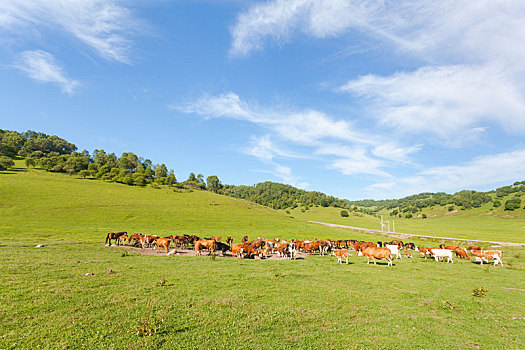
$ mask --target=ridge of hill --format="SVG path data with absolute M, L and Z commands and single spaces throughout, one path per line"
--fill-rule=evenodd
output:
M 181 189 L 202 189 L 232 197 L 240 198 L 275 209 L 293 209 L 300 207 L 305 210 L 313 206 L 333 207 L 355 211 L 372 215 L 385 215 L 401 218 L 424 218 L 452 214 L 459 210 L 470 210 L 490 206 L 493 214 L 503 210 L 507 216 L 520 217 L 524 215 L 524 205 L 522 196 L 525 191 L 525 180 L 487 192 L 465 190 L 450 194 L 442 192 L 433 193 L 427 192 L 413 195 L 398 199 L 349 201 L 315 191 L 306 191 L 289 185 L 267 181 L 251 186 L 223 185 L 217 175 L 211 175 L 204 179 L 204 175 L 191 173 L 186 181 L 178 182 L 173 170 L 168 170 L 165 164 L 156 164 L 131 152 L 125 152 L 119 157 L 112 153 L 107 153 L 103 150 L 94 150 L 92 155 L 86 150 L 77 153 L 77 146 L 57 136 L 31 131 L 22 133 L 0 129 L 0 172 L 15 165 L 11 158 L 22 157 L 27 168 L 38 167 L 49 172 L 58 173 L 76 174 L 84 178 L 101 180 L 142 187 L 157 187 L 165 185 Z
M 195 234 L 199 236 L 231 236 L 238 241 L 245 235 L 252 237 L 282 237 L 380 240 L 384 238 L 307 224 L 310 220 L 378 230 L 382 229 L 380 215 L 368 215 L 352 210 L 348 217 L 341 216 L 341 208 L 316 206 L 276 210 L 241 199 L 229 197 L 208 191 L 174 188 L 163 185 L 158 188 L 129 186 L 117 183 L 84 179 L 79 176 L 48 172 L 38 169 L 26 169 L 19 159 L 14 170 L 0 172 L 0 230 L 4 238 L 12 242 L 43 241 L 72 241 L 99 242 L 108 231 L 124 231 L 163 235 L 178 234 Z M 427 220 L 383 216 L 385 225 L 389 221 L 391 231 L 438 236 L 517 242 L 524 242 L 525 217 L 511 217 L 502 211 L 487 215 L 488 203 L 479 208 L 439 216 L 430 214 Z

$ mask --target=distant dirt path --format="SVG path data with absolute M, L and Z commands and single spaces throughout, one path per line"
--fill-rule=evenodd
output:
M 501 242 L 493 241 L 489 241 L 470 239 L 466 239 L 446 237 L 431 236 L 427 235 L 410 234 L 406 233 L 392 232 L 377 230 L 355 227 L 341 225 L 321 222 L 313 221 L 308 221 L 309 224 L 318 224 L 326 226 L 340 228 L 349 229 L 353 231 L 366 233 L 380 235 L 388 237 L 402 239 L 406 239 L 410 237 L 418 237 L 452 241 L 456 241 L 475 242 L 497 244 L 497 245 L 506 246 L 521 247 L 525 246 L 525 243 Z

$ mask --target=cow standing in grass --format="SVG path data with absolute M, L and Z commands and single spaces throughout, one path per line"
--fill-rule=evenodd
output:
M 128 238 L 127 233 L 128 232 L 121 232 L 113 233 L 115 232 L 111 232 L 107 234 L 107 235 L 105 243 L 111 246 L 111 240 L 115 240 L 117 243 L 117 245 L 120 245 L 121 241 L 120 237 L 125 237 L 126 240 Z
M 372 260 L 373 258 L 374 265 L 376 265 L 376 259 L 381 259 L 385 258 L 388 262 L 388 266 L 393 266 L 391 251 L 387 248 L 381 248 L 374 246 L 368 246 L 361 249 L 362 254 L 368 258 L 367 264 L 369 264 L 371 258 Z

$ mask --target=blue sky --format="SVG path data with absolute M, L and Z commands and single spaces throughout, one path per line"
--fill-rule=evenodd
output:
M 349 199 L 394 198 L 425 191 L 487 190 L 525 178 L 525 2 L 521 0 L 389 1 L 323 1 L 319 0 L 225 1 L 3 0 L 0 5 L 0 128 L 21 131 L 29 129 L 57 135 L 74 143 L 81 149 L 101 149 L 119 154 L 128 150 L 174 170 L 178 180 L 185 180 L 190 172 L 219 176 L 223 183 L 251 185 L 268 179 Z

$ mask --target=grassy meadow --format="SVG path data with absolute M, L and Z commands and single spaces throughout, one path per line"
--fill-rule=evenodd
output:
M 525 243 L 525 210 L 517 210 L 511 214 L 500 209 L 495 210 L 487 205 L 480 208 L 446 214 L 445 208 L 436 208 L 428 213 L 429 217 L 425 219 L 419 218 L 394 218 L 389 216 L 387 212 L 382 213 L 385 222 L 389 220 L 391 231 L 395 223 L 395 232 L 444 237 L 520 243 Z M 380 230 L 380 219 L 373 216 L 350 212 L 350 217 L 341 217 L 339 208 L 328 208 L 314 207 L 307 210 L 298 207 L 289 211 L 291 216 L 299 220 L 308 220 Z
M 392 268 L 383 263 L 368 266 L 364 257 L 351 256 L 349 265 L 339 265 L 333 257 L 312 256 L 301 260 L 239 260 L 224 258 L 127 254 L 125 249 L 102 246 L 107 231 L 120 231 L 167 234 L 232 235 L 238 242 L 242 236 L 353 239 L 377 240 L 382 238 L 306 223 L 309 219 L 378 229 L 378 219 L 369 216 L 342 218 L 334 208 L 311 208 L 307 211 L 276 211 L 245 201 L 204 192 L 175 192 L 169 189 L 140 188 L 32 170 L 19 170 L 0 173 L 0 263 L 4 272 L 0 276 L 0 349 L 73 348 L 135 349 L 154 348 L 220 349 L 365 348 L 390 349 L 394 348 L 521 349 L 525 343 L 525 253 L 522 248 L 503 248 L 505 267 L 477 264 L 456 259 L 454 264 L 425 260 L 413 251 L 414 258 L 397 260 Z M 481 238 L 485 234 L 493 239 L 523 241 L 519 220 L 480 216 L 480 223 L 472 216 L 470 224 L 454 223 L 460 217 L 446 217 L 446 224 L 436 217 L 412 222 L 427 226 L 418 227 L 406 220 L 407 228 L 457 237 Z M 482 288 L 484 296 L 474 296 L 473 290 Z M 402 232 L 404 221 L 400 219 L 395 228 Z M 37 243 L 45 244 L 43 248 L 34 248 Z M 149 336 L 140 335 L 145 331 L 153 333 Z

